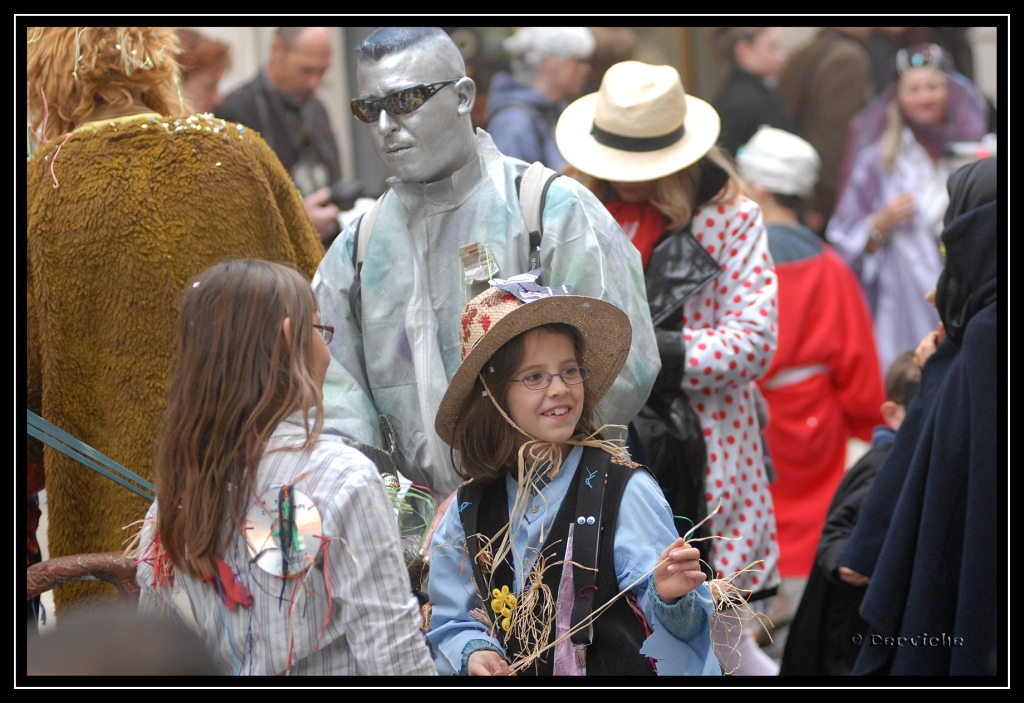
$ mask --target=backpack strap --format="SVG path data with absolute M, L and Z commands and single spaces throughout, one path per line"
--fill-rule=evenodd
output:
M 361 269 L 370 237 L 376 220 L 382 206 L 383 200 L 387 193 L 386 190 L 365 213 L 361 215 L 356 224 L 357 241 L 353 251 L 353 264 L 358 275 Z
M 466 545 L 474 576 L 479 592 L 486 598 L 489 591 L 488 584 L 483 575 L 477 557 L 480 551 L 478 520 L 480 504 L 482 496 L 482 485 L 476 481 L 470 481 L 459 487 L 455 501 L 449 508 L 457 511 L 462 522 Z
M 602 509 L 606 479 L 611 457 L 607 451 L 594 447 L 586 447 L 581 458 L 578 471 L 579 489 L 574 517 L 573 550 L 573 586 L 576 592 L 570 622 L 574 634 L 570 638 L 582 658 L 585 647 L 592 643 L 594 630 L 592 621 L 577 630 L 578 625 L 592 615 L 597 596 L 598 563 L 602 529 Z M 608 535 L 609 539 L 613 539 L 615 535 Z
M 516 179 L 516 185 L 520 203 L 520 208 L 529 233 L 529 254 L 527 271 L 531 271 L 540 267 L 540 246 L 543 233 L 543 226 L 542 217 L 548 189 L 555 178 L 559 176 L 558 172 L 546 167 L 539 161 L 531 164 L 521 178 Z
M 349 296 L 350 311 L 357 325 L 361 330 L 361 283 L 360 274 L 368 243 L 371 234 L 377 217 L 382 206 L 383 199 L 387 194 L 386 190 L 366 212 L 361 215 L 355 224 L 356 236 L 356 242 L 353 248 L 352 261 L 355 273 Z

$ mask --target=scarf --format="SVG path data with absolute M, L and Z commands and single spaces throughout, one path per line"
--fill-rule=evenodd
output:
M 661 212 L 652 204 L 648 201 L 638 203 L 617 201 L 606 204 L 607 208 L 622 228 L 641 255 L 643 268 L 646 270 L 653 249 L 665 231 L 665 220 Z

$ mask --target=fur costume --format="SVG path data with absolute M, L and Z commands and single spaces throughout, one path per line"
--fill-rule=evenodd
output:
M 29 409 L 141 476 L 153 479 L 153 449 L 174 364 L 177 297 L 190 278 L 214 262 L 230 256 L 260 258 L 293 263 L 311 277 L 324 252 L 285 169 L 255 131 L 205 115 L 176 119 L 150 113 L 117 120 L 88 123 L 36 151 L 28 163 L 27 364 Z M 32 440 L 29 459 L 46 470 L 50 556 L 118 550 L 128 535 L 121 528 L 145 516 L 146 501 L 69 458 Z M 56 603 L 59 610 L 90 593 L 100 593 L 96 584 L 76 584 L 57 589 Z

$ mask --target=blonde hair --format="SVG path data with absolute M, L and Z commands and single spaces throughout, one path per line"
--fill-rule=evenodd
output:
M 897 100 L 893 100 L 886 108 L 886 127 L 881 138 L 881 151 L 880 155 L 881 161 L 886 171 L 891 173 L 895 164 L 895 158 L 901 142 L 904 123 Z
M 650 201 L 662 214 L 666 221 L 666 230 L 671 231 L 684 227 L 690 220 L 695 206 L 700 204 L 695 202 L 701 177 L 701 160 L 657 180 L 654 194 Z M 748 187 L 736 171 L 731 161 L 716 144 L 704 156 L 726 171 L 729 177 L 725 187 L 708 202 L 717 204 L 730 201 L 739 195 L 750 197 Z M 603 204 L 619 199 L 609 182 L 586 174 L 571 166 L 564 170 L 566 174 L 579 181 L 596 195 Z
M 99 106 L 128 107 L 141 104 L 163 116 L 186 111 L 178 90 L 179 67 L 175 58 L 179 51 L 178 39 L 172 29 L 163 27 L 36 27 L 29 31 L 27 42 L 28 115 L 38 141 L 46 143 L 86 122 Z

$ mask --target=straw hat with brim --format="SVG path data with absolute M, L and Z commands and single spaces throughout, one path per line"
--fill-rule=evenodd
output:
M 708 152 L 718 139 L 721 122 L 718 114 L 709 103 L 686 94 L 677 70 L 669 66 L 655 66 L 636 61 L 626 61 L 614 65 L 606 72 L 598 92 L 583 97 L 570 104 L 559 117 L 555 132 L 556 143 L 565 160 L 581 171 L 606 181 L 639 182 L 654 180 L 679 171 L 696 162 Z
M 517 335 L 539 326 L 551 323 L 564 323 L 575 327 L 582 335 L 584 342 L 584 356 L 578 363 L 590 371 L 585 384 L 587 394 L 596 404 L 609 389 L 625 363 L 631 343 L 631 326 L 627 315 L 612 303 L 585 296 L 561 295 L 545 297 L 526 303 L 506 291 L 492 287 L 471 300 L 464 309 L 461 322 L 460 339 L 463 360 L 449 384 L 436 416 L 435 428 L 439 436 L 448 444 L 452 443 L 457 418 L 481 370 L 494 353 Z M 499 393 L 499 389 L 492 388 L 493 393 Z

